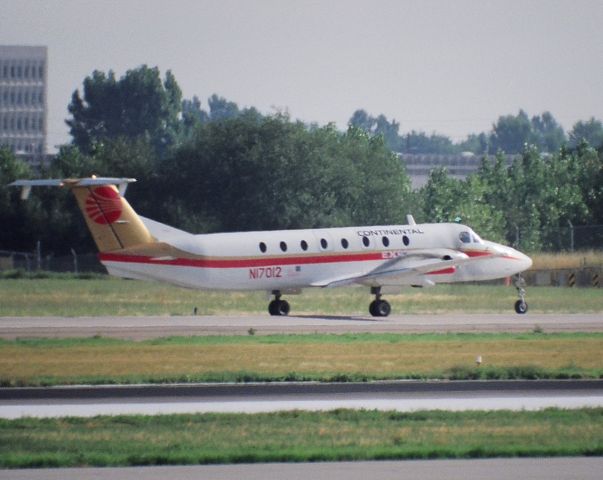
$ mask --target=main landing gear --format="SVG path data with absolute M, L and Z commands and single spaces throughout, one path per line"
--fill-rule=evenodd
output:
M 514 284 L 518 292 L 519 300 L 516 301 L 514 306 L 516 313 L 521 314 L 525 314 L 528 310 L 528 305 L 525 300 L 526 290 L 525 291 L 526 282 L 520 274 L 517 274 L 515 277 Z
M 288 316 L 290 309 L 289 303 L 285 300 L 281 300 L 281 292 L 278 290 L 276 290 L 271 292 L 276 298 L 269 303 L 268 310 L 271 316 Z
M 391 307 L 389 303 L 385 300 L 381 299 L 381 287 L 371 287 L 371 294 L 375 295 L 375 300 L 370 303 L 369 307 L 369 311 L 372 316 L 377 317 L 387 317 L 391 311 Z

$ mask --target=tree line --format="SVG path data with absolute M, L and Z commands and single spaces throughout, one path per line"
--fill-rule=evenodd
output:
M 489 154 L 493 155 L 499 152 L 510 154 L 522 154 L 526 145 L 536 145 L 541 152 L 554 153 L 564 146 L 573 149 L 577 148 L 581 141 L 585 140 L 595 148 L 603 147 L 603 123 L 595 118 L 576 122 L 567 134 L 549 111 L 530 118 L 525 111 L 520 110 L 517 115 L 501 115 L 492 126 L 491 131 L 471 134 L 463 141 L 455 143 L 447 136 L 434 133 L 429 135 L 424 132 L 411 131 L 407 133 L 400 133 L 400 124 L 394 120 L 389 120 L 382 114 L 375 117 L 362 110 L 357 110 L 350 119 L 349 124 L 360 128 L 373 135 L 382 135 L 390 148 L 394 151 L 407 154 L 459 154 L 467 151 L 478 155 Z
M 382 118 L 379 128 L 351 120 L 345 133 L 332 126 L 307 125 L 281 114 L 263 115 L 254 108 L 243 108 L 214 94 L 204 110 L 199 99 L 184 100 L 175 78 L 168 72 L 162 79 L 158 69 L 142 66 L 117 79 L 113 73 L 94 72 L 83 84 L 83 92 L 75 91 L 68 107 L 71 116 L 67 121 L 74 141 L 62 147 L 49 170 L 36 173 L 40 177 L 129 176 L 139 180 L 128 188 L 128 200 L 140 214 L 195 233 L 404 223 L 406 213 L 413 213 L 419 222 L 463 221 L 489 239 L 515 243 L 521 228 L 521 248 L 533 250 L 554 248 L 557 229 L 570 221 L 574 224 L 603 223 L 603 154 L 582 137 L 576 144 L 566 143 L 554 153 L 543 156 L 544 146 L 533 139 L 526 143 L 516 161 L 508 168 L 503 156 L 485 157 L 478 172 L 461 181 L 450 177 L 444 169 L 434 170 L 425 186 L 413 192 L 407 173 L 383 130 L 388 119 Z M 41 189 L 27 202 L 18 201 L 19 193 L 5 186 L 16 178 L 32 177 L 35 173 L 5 148 L 0 155 L 0 250 L 31 251 L 40 240 L 45 251 L 57 254 L 95 250 L 74 200 L 57 189 Z M 552 125 L 550 119 L 540 116 L 543 125 Z

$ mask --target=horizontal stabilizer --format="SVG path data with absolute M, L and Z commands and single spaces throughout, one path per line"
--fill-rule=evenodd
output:
M 51 187 L 61 187 L 65 186 L 70 188 L 77 187 L 112 185 L 116 185 L 121 196 L 124 196 L 128 184 L 136 181 L 136 179 L 130 178 L 100 177 L 90 177 L 78 179 L 55 179 L 17 180 L 8 185 L 22 188 L 21 199 L 27 199 L 30 193 L 32 187 L 48 186 Z

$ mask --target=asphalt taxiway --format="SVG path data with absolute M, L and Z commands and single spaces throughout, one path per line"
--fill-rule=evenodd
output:
M 439 332 L 528 332 L 536 330 L 547 332 L 603 332 L 603 315 L 599 313 L 587 314 L 532 314 L 520 315 L 509 313 L 505 314 L 429 314 L 392 316 L 385 318 L 375 318 L 368 316 L 328 316 L 294 315 L 286 317 L 272 317 L 267 314 L 232 316 L 219 315 L 205 316 L 101 316 L 79 317 L 0 317 L 0 338 L 10 339 L 36 337 L 88 337 L 96 335 L 137 340 L 170 336 L 215 335 L 245 335 L 252 330 L 256 334 L 347 333 L 416 333 Z
M 324 411 L 341 408 L 410 411 L 439 409 L 444 410 L 537 410 L 549 407 L 568 408 L 603 407 L 603 380 L 544 380 L 534 381 L 400 381 L 357 383 L 325 383 L 303 382 L 240 384 L 212 384 L 72 386 L 43 388 L 0 388 L 0 418 L 81 416 L 86 417 L 99 415 L 140 414 L 151 415 L 177 413 L 252 413 L 297 410 Z
M 504 480 L 511 479 L 550 480 L 600 480 L 603 469 L 603 457 L 572 457 L 568 458 L 507 458 L 464 460 L 418 460 L 396 461 L 293 463 L 223 465 L 168 466 L 153 467 L 44 469 L 0 470 L 0 480 L 97 480 L 109 478 L 123 480 L 161 480 L 168 478 L 183 480 L 203 479 L 222 480 L 240 479 L 253 480 L 275 479 L 302 480 L 308 479 L 321 480 L 400 480 L 412 479 L 433 480 Z

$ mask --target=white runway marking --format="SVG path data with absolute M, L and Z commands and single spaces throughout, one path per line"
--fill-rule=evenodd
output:
M 0 418 L 11 419 L 27 417 L 62 417 L 67 416 L 90 417 L 101 415 L 131 415 L 135 414 L 152 415 L 190 413 L 260 413 L 295 410 L 314 411 L 325 411 L 343 408 L 409 412 L 423 410 L 441 410 L 456 411 L 479 410 L 538 410 L 552 407 L 570 409 L 593 407 L 603 407 L 603 394 L 597 395 L 584 395 L 540 396 L 515 396 L 460 398 L 381 398 L 306 400 L 196 401 L 183 401 L 116 403 L 69 403 L 0 405 Z

